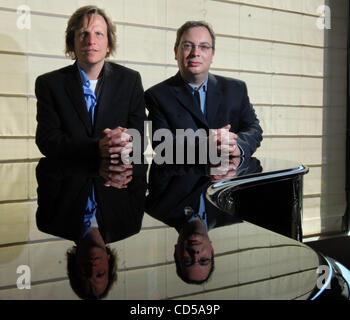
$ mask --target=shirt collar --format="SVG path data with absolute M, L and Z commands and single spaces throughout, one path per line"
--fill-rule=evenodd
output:
M 201 90 L 205 92 L 207 91 L 208 75 L 207 76 L 207 77 L 205 81 L 203 83 L 199 88 L 194 85 L 191 83 L 187 83 L 192 89 L 192 90 L 196 91 L 194 90 Z
M 80 66 L 78 62 L 77 61 L 77 65 L 80 75 L 81 79 L 83 83 L 83 85 L 85 85 L 89 87 L 90 86 L 90 82 L 86 74 Z

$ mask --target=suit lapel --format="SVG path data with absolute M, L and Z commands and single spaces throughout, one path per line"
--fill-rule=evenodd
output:
M 70 72 L 66 76 L 65 88 L 67 93 L 71 100 L 73 105 L 81 120 L 85 126 L 90 136 L 92 133 L 92 127 L 86 105 L 82 88 L 81 81 L 78 68 L 77 69 L 76 62 L 72 67 Z
M 175 86 L 173 87 L 174 93 L 177 99 L 184 108 L 189 112 L 198 120 L 207 127 L 208 127 L 208 123 L 199 107 L 195 104 L 193 102 L 193 97 L 190 90 L 182 79 L 179 72 L 178 72 L 176 76 L 174 78 L 175 82 Z
M 116 113 L 116 106 L 113 102 L 118 96 L 118 91 L 120 90 L 120 86 L 117 85 L 123 81 L 119 72 L 113 72 L 111 65 L 105 61 L 103 71 L 103 82 L 101 86 L 101 90 L 100 95 L 98 98 L 97 107 L 97 112 L 95 118 L 95 122 L 94 133 L 100 134 L 105 128 L 104 124 L 104 120 L 102 115 L 112 115 Z
M 211 74 L 209 74 L 208 83 L 208 87 L 206 101 L 207 115 L 208 123 L 210 128 L 216 128 L 215 121 L 216 116 L 220 106 L 222 98 L 222 93 L 218 85 L 216 78 Z
M 190 205 L 194 211 L 198 211 L 200 202 L 200 199 L 201 193 L 205 191 L 209 185 L 208 178 L 204 176 L 199 176 L 196 181 L 194 176 L 194 178 L 192 182 L 193 183 L 193 187 L 190 193 L 181 201 L 180 202 L 177 207 L 179 208 L 183 208 Z M 179 209 L 183 211 L 184 213 L 183 209 Z

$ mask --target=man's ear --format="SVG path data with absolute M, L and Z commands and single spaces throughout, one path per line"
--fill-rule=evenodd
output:
M 212 52 L 211 61 L 212 64 L 213 60 L 215 54 L 215 50 L 213 48 Z
M 178 49 L 175 45 L 174 48 L 175 60 L 177 60 L 177 53 Z

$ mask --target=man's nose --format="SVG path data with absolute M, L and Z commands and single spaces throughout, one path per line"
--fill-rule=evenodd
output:
M 199 254 L 200 252 L 200 248 L 198 247 L 191 247 L 190 249 L 189 247 L 189 252 L 193 255 L 195 256 Z
M 86 37 L 86 40 L 88 44 L 92 44 L 95 43 L 95 37 L 93 33 L 88 33 Z
M 200 49 L 198 45 L 192 45 L 191 54 L 196 56 L 199 55 L 200 51 Z
M 89 264 L 84 264 L 81 269 L 81 272 L 84 277 L 89 278 L 91 277 L 92 273 L 92 266 Z

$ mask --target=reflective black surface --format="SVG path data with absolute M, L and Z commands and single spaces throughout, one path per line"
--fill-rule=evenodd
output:
M 10 234 L 3 241 L 0 251 L 2 259 L 1 299 L 81 299 L 102 298 L 111 300 L 138 299 L 212 299 L 216 300 L 269 299 L 348 299 L 348 270 L 329 257 L 322 256 L 300 241 L 302 214 L 302 177 L 309 170 L 299 164 L 274 160 L 250 158 L 233 165 L 219 175 L 208 166 L 162 165 L 141 165 L 128 168 L 112 165 L 107 161 L 96 163 L 53 161 L 42 159 L 33 168 L 37 182 L 37 207 L 35 211 L 35 229 L 30 239 L 25 242 L 13 241 Z M 31 270 L 31 290 L 19 290 L 13 270 L 19 265 L 27 265 Z M 89 200 L 93 194 L 96 205 L 96 219 L 86 219 Z M 85 229 L 87 220 L 91 222 L 90 228 Z
M 131 173 L 133 178 L 125 188 L 104 187 L 105 180 L 101 173 L 109 163 L 100 163 L 100 164 L 77 162 L 52 161 L 44 158 L 39 161 L 36 171 L 38 186 L 38 207 L 36 215 L 37 226 L 41 231 L 79 243 L 82 236 L 83 221 L 87 200 L 93 184 L 94 186 L 96 201 L 98 203 L 96 217 L 101 234 L 106 244 L 121 240 L 140 232 L 144 213 L 145 192 L 147 187 L 146 178 L 146 166 L 134 166 Z
M 133 178 L 125 185 L 105 186 L 112 173 L 115 181 L 125 170 L 110 171 L 110 163 L 105 162 L 97 164 L 52 162 L 46 159 L 40 161 L 37 168 L 38 196 L 37 225 L 40 230 L 75 242 L 76 248 L 86 245 L 82 239 L 82 229 L 87 199 L 93 185 L 97 206 L 96 217 L 98 230 L 105 244 L 117 242 L 137 234 L 141 231 L 144 213 L 169 227 L 176 235 L 170 243 L 166 238 L 159 245 L 167 251 L 166 256 L 172 259 L 139 267 L 137 272 L 147 277 L 150 268 L 158 276 L 171 268 L 173 273 L 152 289 L 161 291 L 164 287 L 172 289 L 157 298 L 261 299 L 314 299 L 329 296 L 348 297 L 347 284 L 339 274 L 330 259 L 321 256 L 308 247 L 289 238 L 301 239 L 302 197 L 302 175 L 308 172 L 307 168 L 297 164 L 272 160 L 259 160 L 255 158 L 249 158 L 229 168 L 223 175 L 212 174 L 212 168 L 206 166 L 164 165 L 152 164 L 149 169 L 147 197 L 146 166 L 134 166 L 128 174 Z M 128 268 L 120 270 L 120 265 L 128 265 L 127 260 L 114 266 L 115 275 L 109 274 L 113 281 L 112 286 L 118 286 L 117 273 L 121 271 L 129 273 Z M 74 283 L 68 262 L 68 273 L 71 286 L 79 297 L 84 298 L 97 295 L 81 294 Z M 95 267 L 92 261 L 86 268 L 83 281 L 90 282 Z M 147 286 L 137 293 L 141 299 L 148 299 L 151 289 Z M 124 290 L 132 296 L 137 289 L 126 282 Z M 320 282 L 320 268 L 326 270 L 323 282 Z M 132 254 L 141 256 L 146 253 L 135 248 Z M 113 290 L 108 288 L 106 295 L 113 299 Z M 202 210 L 203 214 L 199 217 L 194 215 Z M 74 263 L 73 268 L 80 263 L 78 258 Z M 153 235 L 158 238 L 157 232 L 154 228 Z M 334 290 L 329 290 L 331 281 Z M 96 245 L 90 241 L 88 247 Z M 150 253 L 155 248 L 147 248 Z M 173 281 L 177 282 L 175 291 Z
M 66 162 L 41 159 L 36 170 L 38 185 L 38 207 L 36 215 L 36 219 L 39 230 L 62 238 L 74 241 L 75 245 L 67 250 L 67 272 L 70 284 L 74 292 L 82 299 L 101 299 L 107 296 L 117 280 L 117 254 L 107 244 L 125 239 L 140 232 L 144 213 L 144 207 L 146 188 L 146 166 L 113 166 L 117 169 L 113 172 L 109 172 L 110 162 L 104 160 L 98 163 Z M 105 185 L 107 180 L 116 186 Z M 109 179 L 111 174 L 118 177 Z
M 266 159 L 247 158 L 218 173 L 208 166 L 162 165 L 152 164 L 149 169 L 147 197 L 146 166 L 134 166 L 129 174 L 132 178 L 125 186 L 104 186 L 112 173 L 118 178 L 124 170 L 110 171 L 110 163 L 91 164 L 52 162 L 46 159 L 40 161 L 37 168 L 38 196 L 37 225 L 40 230 L 74 241 L 78 249 L 82 243 L 82 224 L 87 200 L 93 184 L 97 205 L 96 217 L 99 231 L 105 244 L 117 242 L 141 232 L 144 212 L 177 233 L 171 244 L 167 239 L 159 245 L 166 249 L 168 258 L 163 262 L 139 267 L 138 272 L 147 277 L 149 267 L 158 275 L 171 268 L 173 273 L 171 277 L 167 276 L 153 290 L 161 290 L 164 286 L 173 288 L 174 276 L 178 285 L 158 298 L 262 299 L 314 299 L 322 297 L 348 297 L 347 283 L 330 258 L 321 256 L 308 247 L 290 238 L 301 240 L 302 204 L 302 177 L 309 170 L 300 164 Z M 146 287 L 138 293 L 141 299 L 149 299 L 150 288 Z M 126 284 L 124 290 L 134 295 L 135 288 Z M 141 256 L 146 253 L 136 249 L 132 254 Z M 113 286 L 118 286 L 117 275 L 113 275 Z M 120 262 L 115 267 L 114 273 L 120 272 Z M 322 269 L 325 273 L 322 282 L 319 277 Z M 109 288 L 107 294 L 113 299 L 113 291 Z M 71 287 L 75 286 L 68 271 Z M 203 214 L 198 218 L 195 214 L 202 210 Z M 91 279 L 91 272 L 85 277 Z M 152 233 L 157 238 L 157 230 Z M 121 265 L 129 265 L 126 260 Z M 82 298 L 87 296 L 77 293 Z M 131 272 L 126 268 L 123 272 Z

